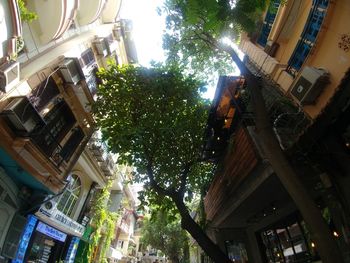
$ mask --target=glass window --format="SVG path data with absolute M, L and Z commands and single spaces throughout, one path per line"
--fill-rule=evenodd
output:
M 288 220 L 287 222 L 280 223 L 275 226 L 270 227 L 270 229 L 260 232 L 260 236 L 263 244 L 262 248 L 268 263 L 275 263 L 284 262 L 289 263 L 304 262 L 308 262 L 314 258 L 314 251 L 308 246 L 306 237 L 303 229 L 301 226 L 302 222 L 297 219 L 292 220 Z
M 280 5 L 280 0 L 273 0 L 275 1 L 271 1 L 266 15 L 264 21 L 260 35 L 257 41 L 259 45 L 265 47 L 267 43 L 268 37 L 272 28 L 277 12 L 278 9 Z
M 81 187 L 81 182 L 78 176 L 74 174 L 70 176 L 69 181 L 70 181 L 64 192 L 60 197 L 58 201 L 57 208 L 59 210 L 63 213 L 68 216 L 72 216 L 75 207 L 80 195 Z
M 237 263 L 248 263 L 248 258 L 246 250 L 244 243 L 231 241 L 225 241 L 225 245 L 228 257 L 234 262 Z
M 313 5 L 310 11 L 307 22 L 305 24 L 303 32 L 300 38 L 292 55 L 289 60 L 288 64 L 289 66 L 288 70 L 292 73 L 292 69 L 297 71 L 301 68 L 303 64 L 310 52 L 315 42 L 326 14 L 328 4 L 328 0 L 313 0 Z

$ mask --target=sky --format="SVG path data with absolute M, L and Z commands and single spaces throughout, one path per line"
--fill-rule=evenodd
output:
M 162 48 L 162 38 L 163 30 L 165 30 L 165 17 L 158 16 L 157 7 L 162 6 L 163 0 L 124 0 L 122 4 L 122 8 L 120 14 L 121 18 L 130 19 L 133 21 L 133 36 L 137 51 L 139 62 L 142 66 L 149 66 L 151 61 L 163 62 L 165 59 L 165 55 Z M 207 92 L 203 94 L 203 97 L 212 100 L 215 93 L 216 86 L 207 86 Z M 239 71 L 232 73 L 235 75 L 239 75 Z
M 122 4 L 121 17 L 133 20 L 133 35 L 137 50 L 140 65 L 148 66 L 151 60 L 160 61 L 160 62 L 165 60 L 164 53 L 162 47 L 162 35 L 165 28 L 165 17 L 160 17 L 155 9 L 163 4 L 163 0 L 124 0 Z

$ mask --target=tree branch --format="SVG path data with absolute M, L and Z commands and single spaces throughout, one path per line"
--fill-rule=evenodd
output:
M 181 197 L 183 197 L 185 192 L 187 181 L 188 174 L 192 165 L 193 165 L 193 162 L 190 162 L 186 164 L 184 170 L 181 174 L 180 180 L 180 184 L 179 195 L 180 193 Z
M 147 166 L 147 173 L 150 180 L 151 189 L 152 187 L 157 193 L 165 196 L 169 196 L 171 197 L 174 193 L 172 191 L 165 189 L 158 184 L 155 179 L 154 176 L 152 168 L 152 165 L 150 161 Z

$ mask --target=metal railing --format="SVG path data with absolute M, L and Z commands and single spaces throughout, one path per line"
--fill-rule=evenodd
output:
M 116 168 L 116 166 L 110 153 L 109 152 L 107 144 L 103 141 L 102 141 L 95 133 L 90 140 L 89 144 L 89 148 L 99 165 L 106 177 L 111 177 L 115 174 Z
M 264 100 L 274 131 L 282 149 L 287 149 L 293 145 L 301 134 L 309 125 L 311 121 L 305 114 L 301 108 L 295 104 L 292 100 L 282 93 L 278 84 L 267 74 L 262 71 L 260 67 L 251 60 L 246 57 L 245 62 L 246 65 L 251 72 L 260 79 Z M 243 96 L 243 102 L 245 105 L 245 111 L 242 116 L 243 119 L 250 122 L 254 120 L 253 109 L 250 100 L 249 88 Z

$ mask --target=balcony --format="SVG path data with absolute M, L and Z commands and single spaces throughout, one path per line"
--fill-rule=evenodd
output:
M 258 157 L 253 143 L 246 129 L 240 127 L 234 136 L 234 142 L 225 156 L 223 163 L 224 170 L 218 169 L 221 172 L 216 174 L 212 182 L 204 201 L 205 209 L 208 220 L 212 220 L 216 215 L 220 213 L 221 206 L 226 203 L 235 192 L 241 183 L 258 164 Z
M 80 5 L 77 14 L 77 18 L 78 22 L 81 26 L 90 24 L 94 22 L 100 17 L 103 10 L 105 6 L 107 1 L 105 0 L 84 0 Z
M 106 143 L 104 142 L 96 135 L 96 134 L 92 136 L 88 145 L 90 151 L 94 157 L 105 176 L 110 178 L 110 177 L 114 176 L 114 173 L 116 169 L 116 166 L 114 162 L 112 157 L 108 151 L 108 147 Z
M 281 149 L 289 149 L 299 138 L 299 137 L 311 123 L 309 119 L 301 108 L 294 103 L 292 99 L 287 97 L 281 90 L 281 86 L 268 75 L 264 74 L 260 67 L 248 58 L 246 56 L 244 62 L 250 71 L 261 79 L 261 85 L 266 107 L 275 133 L 280 143 Z M 245 108 L 245 112 L 253 112 L 253 109 L 250 103 L 249 87 L 244 94 Z
M 241 114 L 243 110 L 242 106 L 242 102 L 240 98 L 240 92 L 243 88 L 244 81 L 239 77 L 234 77 L 220 76 L 212 105 L 209 114 L 205 135 L 205 144 L 203 148 L 202 157 L 204 159 L 213 162 L 217 162 L 224 153 L 230 137 L 232 133 L 234 133 L 241 119 Z
M 52 108 L 47 102 L 46 97 L 40 96 L 40 100 L 34 100 L 34 93 L 28 98 L 24 96 L 12 98 L 4 108 L 1 113 L 1 134 L 7 138 L 6 143 L 6 151 L 17 157 L 17 161 L 31 174 L 54 192 L 58 191 L 63 187 L 62 178 L 65 174 L 69 166 L 80 148 L 85 137 L 84 133 L 80 127 L 76 125 L 76 121 L 67 104 L 62 100 L 54 100 L 54 104 Z M 47 88 L 48 93 L 52 88 L 49 84 Z M 47 115 L 42 115 L 44 111 Z M 39 112 L 42 107 L 44 110 Z
M 9 57 L 13 55 L 17 52 L 16 47 L 16 39 L 22 35 L 22 28 L 20 16 L 18 8 L 17 0 L 1 0 L 0 3 L 0 45 L 1 43 L 0 52 L 0 64 L 6 61 Z
M 45 44 L 53 40 L 60 38 L 68 29 L 75 17 L 78 8 L 79 0 L 49 0 L 51 1 L 43 0 L 28 0 L 27 3 L 28 9 L 38 14 L 38 19 L 34 21 L 30 24 L 30 28 L 34 31 L 41 44 Z
M 122 0 L 108 0 L 106 4 L 106 6 L 103 12 L 102 13 L 102 19 L 103 23 L 111 23 L 115 22 L 117 17 L 119 13 L 121 8 Z
M 269 55 L 263 50 L 252 43 L 250 41 L 242 40 L 241 44 L 240 45 L 240 49 L 248 56 L 250 61 L 255 64 L 257 68 L 259 68 L 260 72 L 273 78 L 273 77 L 278 69 L 282 67 L 286 68 L 286 65 L 281 65 L 276 59 Z

